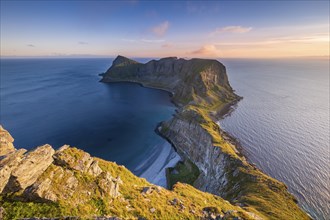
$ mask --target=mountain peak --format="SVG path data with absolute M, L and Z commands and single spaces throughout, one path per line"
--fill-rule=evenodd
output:
M 139 63 L 135 61 L 123 56 L 119 55 L 118 55 L 113 62 L 113 66 L 119 66 L 117 65 L 125 66 L 130 64 L 134 64 Z

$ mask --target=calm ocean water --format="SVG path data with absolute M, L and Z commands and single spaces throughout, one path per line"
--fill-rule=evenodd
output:
M 67 144 L 81 148 L 96 156 L 122 164 L 133 170 L 147 157 L 152 158 L 155 153 L 155 148 L 164 144 L 164 140 L 154 133 L 157 123 L 170 118 L 175 109 L 166 92 L 144 88 L 134 84 L 108 84 L 100 83 L 98 73 L 104 72 L 111 64 L 112 60 L 106 59 L 2 59 L 1 63 L 0 100 L 0 122 L 15 138 L 15 147 L 28 149 L 47 143 L 57 147 Z M 237 110 L 220 122 L 224 129 L 239 139 L 249 159 L 268 174 L 286 183 L 291 191 L 298 199 L 301 206 L 317 219 L 326 219 L 329 213 L 329 61 L 307 60 L 237 60 L 221 60 L 226 65 L 231 84 L 238 94 L 245 98 L 238 103 Z
M 98 74 L 107 70 L 112 63 L 112 59 L 1 59 L 0 108 L 0 122 L 12 135 L 15 139 L 14 145 L 18 148 L 24 148 L 29 149 L 47 143 L 57 148 L 65 144 L 78 147 L 96 156 L 122 164 L 133 171 L 147 157 L 156 155 L 155 147 L 162 146 L 165 141 L 154 132 L 157 123 L 170 118 L 176 108 L 171 104 L 168 92 L 145 88 L 135 84 L 121 83 L 109 84 L 99 83 L 101 78 Z M 139 174 L 144 170 L 141 170 L 135 174 Z
M 237 108 L 227 117 L 220 121 L 221 127 L 239 140 L 248 158 L 265 172 L 287 184 L 290 190 L 298 199 L 300 205 L 316 219 L 329 219 L 330 186 L 329 178 L 330 164 L 329 157 L 330 153 L 329 146 L 329 60 L 229 60 L 221 60 L 227 68 L 231 85 L 244 99 L 239 102 Z

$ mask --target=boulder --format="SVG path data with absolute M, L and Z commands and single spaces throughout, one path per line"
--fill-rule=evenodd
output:
M 74 170 L 85 172 L 87 171 L 93 162 L 93 158 L 90 155 L 90 154 L 78 149 L 74 148 L 70 148 L 66 145 L 62 146 L 58 151 L 57 150 L 53 157 L 54 159 L 54 163 L 59 166 L 61 166 Z
M 6 130 L 0 125 L 0 157 L 12 152 L 14 152 L 16 150 L 13 144 L 14 140 L 14 138 L 10 135 L 8 131 Z
M 7 184 L 9 180 L 11 173 L 11 169 L 7 166 L 5 166 L 0 169 L 0 193 L 1 193 Z
M 7 166 L 13 169 L 19 165 L 22 160 L 24 156 L 24 154 L 28 151 L 25 149 L 20 149 L 16 151 L 15 151 L 3 156 L 2 157 L 0 161 L 0 167 Z
M 102 172 L 98 177 L 97 184 L 99 187 L 102 195 L 105 196 L 109 196 L 115 198 L 119 196 L 120 196 L 119 189 L 119 185 L 123 183 L 120 177 L 114 178 L 107 172 Z
M 7 184 L 3 191 L 4 193 L 11 192 L 15 192 L 25 188 L 33 184 L 38 178 L 48 167 L 53 161 L 52 157 L 55 151 L 50 145 L 43 145 L 30 152 L 23 157 L 21 162 L 13 169 L 11 175 Z
M 78 185 L 78 180 L 74 175 L 73 171 L 68 170 L 61 167 L 53 164 L 48 168 L 45 172 L 34 184 L 24 190 L 24 197 L 32 201 L 51 201 L 55 202 L 61 199 L 67 199 L 71 197 L 75 191 Z
M 87 171 L 87 173 L 88 173 L 93 176 L 95 177 L 102 173 L 102 169 L 99 167 L 98 162 L 99 161 L 93 160 L 92 164 L 90 166 Z

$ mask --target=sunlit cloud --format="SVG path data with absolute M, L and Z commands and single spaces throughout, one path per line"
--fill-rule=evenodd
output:
M 317 34 L 301 36 L 289 36 L 273 38 L 269 39 L 268 43 L 304 43 L 323 42 L 330 42 L 329 33 L 319 33 Z
M 121 40 L 123 41 L 133 43 L 138 41 L 135 39 L 130 39 L 122 38 Z
M 215 45 L 206 45 L 202 46 L 200 49 L 190 52 L 189 54 L 204 56 L 218 56 L 220 55 L 220 51 L 217 49 Z
M 138 39 L 128 39 L 124 38 L 120 40 L 131 43 L 138 43 L 136 42 L 145 43 L 152 43 L 150 44 L 158 43 L 162 43 L 166 41 L 163 39 L 144 39 L 146 38 Z
M 170 25 L 171 24 L 167 21 L 164 21 L 164 22 L 157 25 L 151 29 L 151 32 L 157 36 L 159 36 L 160 37 L 165 35 Z
M 246 33 L 251 31 L 252 29 L 252 27 L 233 26 L 225 26 L 227 27 L 217 28 L 215 31 L 211 32 L 211 35 L 215 35 L 223 33 Z
M 35 47 L 35 45 L 33 44 L 28 44 L 25 46 L 31 47 Z
M 172 48 L 174 45 L 171 43 L 166 43 L 161 46 L 163 48 Z
M 142 39 L 139 41 L 146 43 L 161 43 L 165 41 L 164 39 Z

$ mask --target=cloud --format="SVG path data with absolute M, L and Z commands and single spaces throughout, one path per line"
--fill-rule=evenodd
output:
M 161 43 L 165 41 L 164 39 L 144 39 L 146 38 L 138 39 L 128 39 L 124 38 L 120 40 L 131 43 L 139 42 L 146 43 Z
M 227 27 L 218 28 L 210 34 L 213 35 L 224 33 L 246 33 L 251 31 L 252 29 L 252 27 L 233 26 L 225 26 Z
M 35 47 L 35 45 L 33 44 L 28 44 L 25 46 L 31 47 Z
M 162 37 L 160 36 L 164 36 L 168 29 L 170 24 L 169 23 L 168 21 L 164 21 L 164 22 L 157 25 L 151 29 L 152 33 L 153 33 L 157 36 Z
M 173 44 L 171 43 L 166 43 L 161 46 L 163 48 L 172 48 L 173 46 Z
M 141 42 L 148 43 L 161 43 L 165 41 L 164 39 L 155 39 L 157 40 L 153 39 L 141 39 Z
M 218 56 L 220 55 L 220 51 L 214 46 L 216 45 L 205 45 L 200 48 L 200 49 L 190 52 L 190 54 L 198 55 L 209 56 Z
M 137 42 L 137 40 L 135 39 L 129 39 L 123 38 L 120 40 L 127 42 L 134 43 L 132 42 Z
M 77 43 L 80 45 L 85 45 L 90 44 L 88 42 L 80 41 Z

